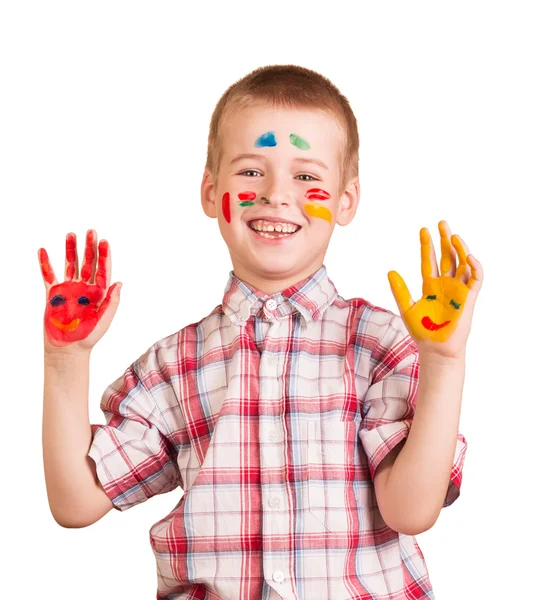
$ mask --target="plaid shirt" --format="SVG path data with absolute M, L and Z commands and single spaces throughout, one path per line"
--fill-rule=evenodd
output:
M 209 316 L 154 344 L 104 391 L 101 404 L 108 425 L 92 425 L 94 437 L 89 453 L 96 463 L 99 480 L 117 510 L 126 510 L 154 496 L 180 487 L 185 492 L 173 510 L 150 528 L 150 541 L 157 565 L 158 584 L 157 599 L 252 600 L 388 600 L 434 598 L 425 561 L 414 536 L 397 533 L 387 526 L 379 511 L 372 481 L 380 461 L 408 434 L 414 412 L 419 372 L 418 350 L 399 316 L 361 299 L 346 300 L 339 296 L 324 266 L 305 281 L 267 297 L 231 274 L 222 303 Z M 458 497 L 467 442 L 459 432 L 445 507 Z

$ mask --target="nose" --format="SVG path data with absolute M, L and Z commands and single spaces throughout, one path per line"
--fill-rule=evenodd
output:
M 279 177 L 276 176 L 272 178 L 268 178 L 266 182 L 267 184 L 262 193 L 262 203 L 277 208 L 281 206 L 290 206 L 294 201 L 294 196 L 293 191 L 289 189 L 288 182 Z

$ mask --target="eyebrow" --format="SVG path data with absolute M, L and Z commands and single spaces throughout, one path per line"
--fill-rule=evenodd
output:
M 294 162 L 298 162 L 303 164 L 310 163 L 316 164 L 326 170 L 328 170 L 328 168 L 326 164 L 318 159 L 314 158 L 310 158 L 298 157 L 294 159 Z
M 230 161 L 230 165 L 234 164 L 244 159 L 264 159 L 268 158 L 264 155 L 255 153 L 244 153 L 236 156 Z M 315 158 L 297 157 L 292 161 L 298 163 L 307 164 L 311 163 L 319 166 L 326 170 L 329 170 L 326 164 L 320 160 Z
M 240 154 L 233 158 L 230 162 L 230 164 L 233 164 L 240 161 L 244 159 L 251 159 L 256 158 L 263 159 L 266 157 L 265 156 L 261 154 L 251 153 L 243 153 L 245 154 Z

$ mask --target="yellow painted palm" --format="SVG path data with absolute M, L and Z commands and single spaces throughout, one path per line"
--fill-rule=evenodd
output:
M 425 227 L 420 230 L 421 252 L 421 267 L 423 279 L 423 297 L 416 302 L 412 301 L 409 291 L 402 277 L 395 271 L 388 272 L 388 278 L 402 317 L 410 333 L 415 340 L 439 342 L 446 342 L 455 331 L 471 289 L 475 292 L 474 285 L 477 281 L 477 273 L 473 262 L 467 260 L 468 256 L 458 236 L 450 236 L 446 221 L 440 221 L 439 226 L 441 241 L 441 258 L 439 275 L 430 235 Z M 453 255 L 452 244 L 457 254 L 458 264 L 454 275 L 449 274 L 454 271 L 455 259 Z M 471 276 L 465 283 L 468 263 L 471 268 Z

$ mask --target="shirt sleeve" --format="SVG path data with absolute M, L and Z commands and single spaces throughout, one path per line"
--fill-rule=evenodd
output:
M 382 359 L 373 372 L 364 403 L 364 414 L 359 431 L 359 436 L 368 459 L 371 479 L 374 479 L 377 467 L 389 452 L 408 436 L 414 414 L 417 395 L 419 372 L 419 359 L 417 346 L 411 336 L 400 331 L 394 344 L 387 349 Z M 467 442 L 463 435 L 458 432 L 455 453 L 451 470 L 450 481 L 442 507 L 447 507 L 455 501 L 460 494 L 463 464 L 467 448 Z
M 124 374 L 112 383 L 103 393 L 101 405 L 106 421 L 106 425 L 92 424 L 93 438 L 88 455 L 95 461 L 97 476 L 106 494 L 112 501 L 116 509 L 124 511 L 146 500 L 152 496 L 172 491 L 181 483 L 180 474 L 176 459 L 177 452 L 168 439 L 169 431 L 162 414 L 153 396 L 138 374 L 140 368 L 137 360 L 125 370 Z

